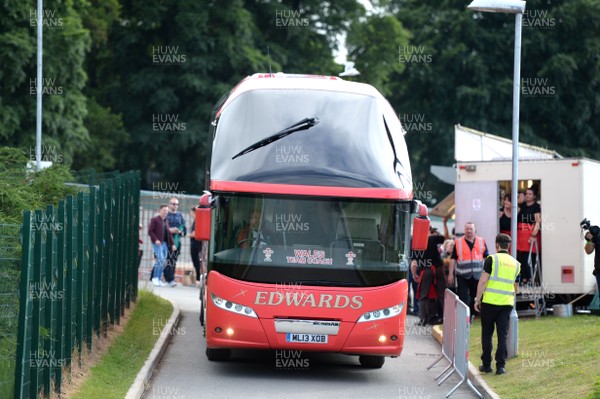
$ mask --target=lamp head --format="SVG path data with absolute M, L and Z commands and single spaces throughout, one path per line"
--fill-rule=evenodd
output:
M 526 1 L 518 0 L 473 0 L 467 8 L 475 11 L 488 12 L 498 13 L 521 14 L 525 12 Z

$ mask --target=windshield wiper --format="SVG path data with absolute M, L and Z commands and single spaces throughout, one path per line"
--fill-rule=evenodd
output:
M 400 164 L 401 168 L 403 166 L 400 160 L 398 159 L 396 150 L 392 136 L 384 116 L 383 120 L 384 122 L 385 131 L 386 129 L 387 136 L 392 148 L 394 157 L 393 169 L 396 171 L 396 164 Z
M 306 118 L 270 136 L 251 145 L 234 156 L 233 155 L 232 160 L 242 155 L 246 154 L 280 139 L 288 135 L 298 131 L 310 129 L 319 123 L 319 118 Z

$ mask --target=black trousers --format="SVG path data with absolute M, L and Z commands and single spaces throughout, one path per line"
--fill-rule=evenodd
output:
M 457 276 L 457 288 L 459 299 L 464 303 L 469 306 L 471 312 L 471 316 L 475 314 L 474 305 L 474 300 L 476 296 L 477 292 L 477 287 L 479 280 L 474 278 L 468 278 Z
M 200 277 L 201 254 L 202 246 L 202 241 L 197 241 L 192 238 L 190 241 L 190 253 L 196 274 L 196 281 L 199 281 Z
M 446 277 L 444 273 L 444 268 L 441 266 L 435 268 L 436 293 L 437 293 L 436 305 L 436 309 L 439 317 L 443 317 L 443 310 L 444 300 L 446 285 Z
M 517 259 L 521 264 L 521 271 L 520 275 L 521 277 L 521 281 L 525 280 L 528 281 L 532 278 L 532 270 L 533 266 L 536 262 L 537 253 L 532 253 L 531 260 L 532 264 L 530 265 L 528 262 L 529 252 L 521 251 L 517 251 Z
M 174 280 L 175 276 L 176 264 L 179 253 L 180 245 L 174 252 L 171 247 L 168 247 L 168 252 L 163 274 L 166 282 L 170 282 Z
M 482 346 L 482 352 L 481 359 L 484 367 L 491 367 L 493 345 L 492 340 L 495 327 L 497 331 L 498 344 L 495 355 L 496 367 L 505 367 L 507 356 L 507 344 L 509 323 L 512 306 L 500 306 L 483 303 L 481 305 L 481 318 L 482 334 L 481 338 Z
M 419 274 L 420 281 L 418 287 L 419 313 L 419 317 L 421 321 L 433 323 L 436 318 L 436 313 L 435 299 L 428 298 L 428 294 L 434 283 L 434 279 L 435 277 L 433 272 L 429 267 L 420 271 L 420 276 Z

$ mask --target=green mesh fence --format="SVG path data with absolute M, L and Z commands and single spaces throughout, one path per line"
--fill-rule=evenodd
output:
M 18 323 L 19 304 L 18 300 L 21 245 L 19 238 L 20 225 L 0 224 L 0 398 L 8 398 L 12 396 L 14 385 Z
M 20 280 L 12 283 L 12 309 L 18 307 L 18 330 L 13 326 L 12 343 L 14 394 L 4 395 L 0 392 L 0 397 L 29 398 L 48 397 L 52 389 L 60 394 L 63 374 L 70 367 L 73 354 L 80 353 L 84 345 L 91 350 L 94 337 L 107 334 L 109 324 L 118 324 L 124 311 L 137 296 L 138 241 L 140 177 L 138 172 L 108 174 L 105 180 L 99 182 L 91 179 L 88 189 L 44 209 L 24 212 L 21 233 L 12 235 L 12 241 L 22 242 L 22 254 L 13 261 L 20 266 Z

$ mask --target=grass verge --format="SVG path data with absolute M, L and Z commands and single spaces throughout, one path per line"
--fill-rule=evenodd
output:
M 0 335 L 0 398 L 9 398 L 13 396 L 14 391 L 16 356 L 16 351 L 17 341 L 15 336 L 7 337 Z
M 91 368 L 91 372 L 79 389 L 69 397 L 72 399 L 123 398 L 126 394 L 155 344 L 163 327 L 171 315 L 173 308 L 170 302 L 144 290 L 140 290 L 137 304 L 128 321 L 121 335 L 116 338 L 111 346 L 99 362 Z
M 518 354 L 515 358 L 508 360 L 506 367 L 507 373 L 500 376 L 493 374 L 484 374 L 483 377 L 488 384 L 502 399 L 541 398 L 545 399 L 556 398 L 582 398 L 595 399 L 600 398 L 600 339 L 600 317 L 579 315 L 568 318 L 548 316 L 538 319 L 519 319 L 519 343 Z M 481 326 L 478 318 L 471 327 L 470 338 L 470 360 L 477 368 L 481 363 Z M 494 357 L 497 339 L 494 334 L 492 358 Z

